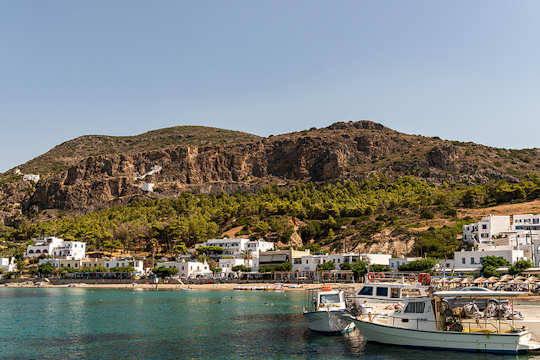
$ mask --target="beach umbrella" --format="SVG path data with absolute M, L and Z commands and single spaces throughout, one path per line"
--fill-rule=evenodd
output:
M 527 278 L 523 276 L 520 276 L 516 277 L 516 280 L 526 280 Z
M 501 277 L 500 280 L 501 281 L 507 281 L 512 280 L 513 276 L 512 278 L 512 275 L 505 275 Z
M 487 279 L 483 277 L 479 277 L 477 278 L 472 282 L 475 284 L 480 284 L 484 282 Z
M 515 278 L 517 279 L 513 279 L 513 280 L 509 282 L 512 284 L 521 283 L 525 282 L 521 279 Z
M 462 279 L 460 278 L 455 278 L 450 281 L 452 283 L 461 283 Z
M 498 282 L 498 278 L 494 276 L 493 276 L 489 278 L 488 277 L 487 282 L 492 283 L 496 283 Z
M 535 276 L 531 276 L 525 280 L 529 283 L 534 283 L 538 281 L 538 280 Z
M 471 279 L 470 278 L 466 278 L 462 280 L 461 283 L 464 284 L 469 284 L 471 283 Z

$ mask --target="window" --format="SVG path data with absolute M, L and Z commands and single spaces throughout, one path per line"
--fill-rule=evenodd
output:
M 399 292 L 399 288 L 391 288 L 391 296 L 389 297 L 394 298 L 398 298 L 400 297 Z
M 465 258 L 462 258 L 462 264 L 465 264 L 466 262 Z
M 482 227 L 482 229 L 487 229 L 487 225 L 485 224 L 483 224 Z
M 473 264 L 475 264 L 475 260 L 474 257 L 471 257 L 470 259 L 470 263 Z
M 369 296 L 373 295 L 373 287 L 371 286 L 365 286 L 356 294 L 361 295 L 369 295 Z
M 331 304 L 340 303 L 340 301 L 339 294 L 326 294 L 320 296 L 320 304 Z
M 294 264 L 301 264 L 301 258 L 297 258 L 295 259 L 294 260 Z
M 377 287 L 376 291 L 376 295 L 379 296 L 384 297 L 388 297 L 388 288 L 384 287 Z
M 404 311 L 404 313 L 423 313 L 425 308 L 425 303 L 423 302 L 412 302 L 408 303 Z

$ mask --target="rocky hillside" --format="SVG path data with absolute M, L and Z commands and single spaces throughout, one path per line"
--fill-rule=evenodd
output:
M 36 184 L 23 183 L 22 176 L 13 176 L 13 169 L 0 178 L 0 216 L 7 224 L 18 221 L 23 213 L 30 216 L 46 213 L 54 215 L 53 209 L 76 214 L 91 211 L 143 197 L 174 197 L 184 191 L 210 192 L 252 190 L 269 183 L 284 184 L 298 181 L 333 182 L 347 179 L 358 180 L 374 174 L 381 174 L 391 177 L 413 175 L 433 183 L 483 183 L 491 179 L 504 179 L 512 183 L 527 173 L 540 172 L 540 149 L 511 150 L 494 148 L 480 145 L 400 133 L 370 121 L 334 123 L 330 127 L 261 138 L 250 134 L 204 127 L 178 127 L 159 130 L 132 137 L 86 136 L 69 141 L 18 167 L 24 173 L 39 173 L 42 179 Z

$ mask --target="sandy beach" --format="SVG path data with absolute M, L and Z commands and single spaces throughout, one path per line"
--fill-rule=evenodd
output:
M 224 283 L 220 284 L 157 284 L 157 290 L 202 290 L 231 291 L 238 287 L 249 289 L 250 288 L 267 288 L 267 290 L 252 290 L 255 291 L 274 291 L 273 289 L 275 284 L 267 283 L 253 283 L 247 284 Z M 96 284 L 76 283 L 64 285 L 56 285 L 44 283 L 38 285 L 28 282 L 26 283 L 6 283 L 3 287 L 18 287 L 41 288 L 58 288 L 75 287 L 84 288 L 107 289 L 129 289 L 156 290 L 156 284 Z M 357 290 L 363 284 L 332 284 L 285 284 L 278 290 L 283 291 L 303 291 L 307 289 L 316 288 L 324 286 L 339 287 L 353 287 Z M 249 290 L 241 290 L 244 291 L 251 291 Z

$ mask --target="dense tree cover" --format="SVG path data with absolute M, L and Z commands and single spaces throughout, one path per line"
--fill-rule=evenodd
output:
M 511 265 L 507 260 L 502 257 L 494 256 L 486 256 L 481 259 L 482 268 L 481 272 L 483 277 L 500 276 L 502 275 L 496 270 L 497 268 Z
M 433 269 L 433 268 L 437 262 L 435 259 L 431 258 L 428 258 L 424 259 L 412 261 L 408 263 L 400 265 L 398 269 L 401 271 L 408 271 L 427 272 Z
M 340 246 L 340 239 L 352 236 L 353 241 L 369 243 L 373 241 L 372 235 L 388 227 L 396 228 L 421 219 L 428 219 L 433 216 L 453 218 L 456 213 L 455 208 L 466 206 L 473 207 L 497 204 L 502 202 L 530 200 L 540 196 L 540 177 L 536 174 L 527 177 L 517 184 L 497 181 L 471 187 L 448 185 L 435 186 L 412 177 L 403 177 L 394 181 L 381 177 L 373 177 L 361 182 L 348 181 L 342 183 L 319 185 L 312 183 L 301 183 L 289 186 L 268 186 L 255 193 L 215 194 L 210 195 L 185 193 L 174 199 L 152 199 L 132 202 L 124 206 L 111 208 L 77 217 L 66 217 L 38 223 L 23 222 L 15 228 L 0 226 L 0 243 L 6 246 L 3 255 L 20 252 L 22 242 L 39 235 L 55 235 L 69 240 L 74 239 L 87 242 L 89 250 L 111 251 L 116 250 L 142 250 L 166 254 L 181 253 L 195 244 L 220 235 L 224 231 L 238 226 L 242 227 L 241 233 L 254 237 L 264 237 L 287 244 L 294 230 L 290 218 L 300 219 L 303 224 L 298 231 L 306 247 L 311 246 L 315 248 L 322 245 Z M 419 238 L 414 250 L 417 254 L 437 257 L 452 256 L 452 252 L 459 246 L 455 235 L 462 229 L 457 225 L 410 234 Z
M 462 225 L 468 221 L 464 220 L 461 220 L 452 226 L 444 226 L 440 228 L 435 228 L 431 227 L 425 231 L 415 233 L 416 239 L 417 239 L 414 246 L 417 254 L 421 256 L 425 256 L 437 258 L 453 258 L 453 253 L 462 243 L 457 239 L 457 235 L 462 232 Z

